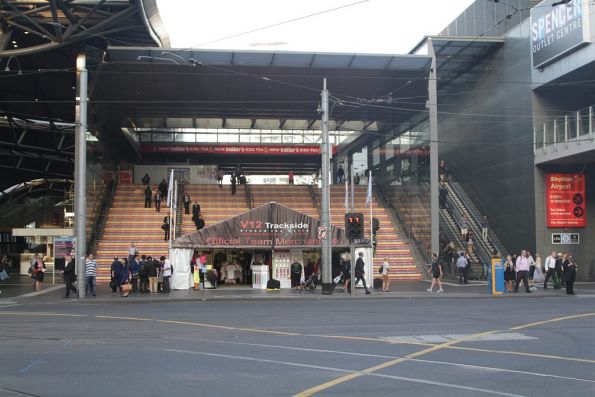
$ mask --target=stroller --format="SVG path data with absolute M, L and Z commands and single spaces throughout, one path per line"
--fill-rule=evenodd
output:
M 313 273 L 305 282 L 303 286 L 304 287 L 300 289 L 300 293 L 302 291 L 309 291 L 313 294 L 318 284 L 320 283 L 318 273 Z

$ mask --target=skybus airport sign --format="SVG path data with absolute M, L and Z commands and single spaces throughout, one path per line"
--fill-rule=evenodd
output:
M 531 9 L 531 47 L 533 68 L 538 68 L 566 54 L 590 41 L 589 11 L 592 0 L 573 0 L 566 4 L 551 6 L 559 0 L 545 0 Z

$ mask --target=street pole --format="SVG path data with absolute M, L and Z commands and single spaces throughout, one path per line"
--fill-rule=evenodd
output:
M 431 252 L 439 252 L 439 174 L 438 132 L 437 94 L 437 84 L 436 55 L 433 46 L 432 39 L 428 37 L 428 47 L 432 60 L 430 72 L 428 105 L 429 115 L 430 139 L 430 194 L 431 198 L 430 202 L 431 228 Z
M 354 272 L 355 266 L 355 245 L 354 240 L 352 235 L 350 241 L 350 287 L 351 295 L 355 295 L 355 284 L 354 286 L 355 280 Z M 351 204 L 350 206 L 352 214 L 355 209 L 354 193 L 355 187 L 354 180 L 354 174 L 355 168 L 353 162 L 350 175 L 351 189 Z
M 327 236 L 321 241 L 322 249 L 321 255 L 322 263 L 322 294 L 327 295 L 332 295 L 332 267 L 331 240 L 332 236 L 330 220 L 330 194 L 329 173 L 330 159 L 329 136 L 328 126 L 329 116 L 328 112 L 329 108 L 328 99 L 328 93 L 326 85 L 326 77 L 323 80 L 323 89 L 321 95 L 322 121 L 321 125 L 322 139 L 322 145 L 321 149 L 322 157 L 322 186 L 321 191 L 322 195 L 321 226 L 327 230 Z
M 86 252 L 86 156 L 87 106 L 88 76 L 86 66 L 86 58 L 85 54 L 78 54 L 76 61 L 77 93 L 75 112 L 75 120 L 76 124 L 75 131 L 75 178 L 74 182 L 75 188 L 74 210 L 75 214 L 75 228 L 74 233 L 76 240 L 76 257 L 74 258 L 77 269 L 78 293 L 79 298 L 85 297 L 85 268 L 84 260 Z

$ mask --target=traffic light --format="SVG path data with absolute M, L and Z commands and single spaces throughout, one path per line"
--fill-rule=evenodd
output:
M 350 241 L 361 239 L 363 239 L 364 235 L 364 218 L 363 213 L 346 213 L 345 216 L 345 229 L 348 237 Z

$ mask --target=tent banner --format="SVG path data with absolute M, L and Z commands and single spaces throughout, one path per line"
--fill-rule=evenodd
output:
M 318 233 L 321 226 L 319 220 L 276 203 L 269 203 L 237 216 L 193 233 L 180 237 L 172 242 L 172 247 L 179 248 L 229 248 L 234 247 L 257 248 L 284 249 L 312 247 L 319 247 L 321 243 L 320 237 L 330 238 L 333 246 L 349 246 L 343 229 L 332 227 L 331 233 Z

